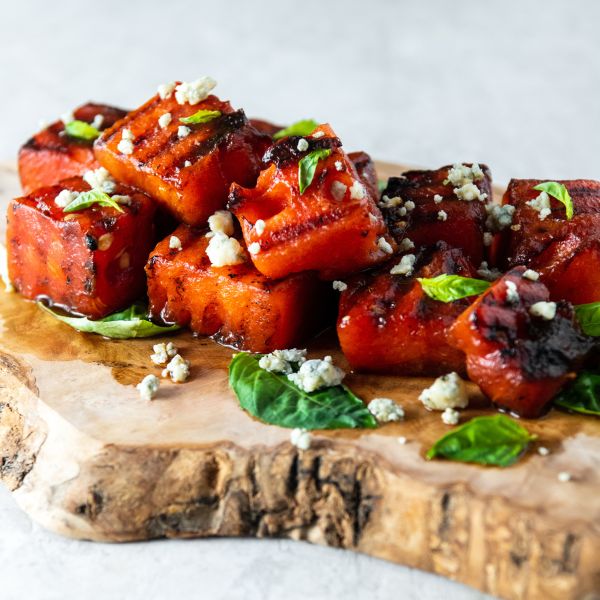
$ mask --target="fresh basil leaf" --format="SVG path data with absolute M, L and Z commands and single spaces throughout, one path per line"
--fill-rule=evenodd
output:
M 567 220 L 571 220 L 574 212 L 572 200 L 568 191 L 564 185 L 557 182 L 550 181 L 539 184 L 533 187 L 534 190 L 539 191 L 543 191 L 559 201 L 565 206 Z
M 311 119 L 307 119 L 298 121 L 287 127 L 278 131 L 272 136 L 275 141 L 284 137 L 293 136 L 308 136 L 318 127 L 319 123 Z
M 437 456 L 460 462 L 468 462 L 505 467 L 514 464 L 525 451 L 530 441 L 536 439 L 526 429 L 505 415 L 493 415 L 474 418 L 440 438 L 427 453 L 427 459 L 431 459 Z
M 215 110 L 199 110 L 189 117 L 181 118 L 180 117 L 179 121 L 185 124 L 199 124 L 206 123 L 215 119 L 222 115 L 221 111 Z
M 93 333 L 106 337 L 116 339 L 144 338 L 169 333 L 181 328 L 176 325 L 164 327 L 155 324 L 148 320 L 147 311 L 144 305 L 137 303 L 126 309 L 112 314 L 98 320 L 91 320 L 85 317 L 70 317 L 58 314 L 41 303 L 37 303 L 43 310 L 57 319 L 69 325 L 80 332 Z
M 80 193 L 76 198 L 63 209 L 63 212 L 70 213 L 88 208 L 95 204 L 111 207 L 122 213 L 124 212 L 123 208 L 105 192 L 97 189 L 93 189 L 89 191 Z
M 331 153 L 331 149 L 317 149 L 308 154 L 299 161 L 299 171 L 298 175 L 300 194 L 303 194 L 305 190 L 309 187 L 313 180 L 318 162 L 323 159 L 327 158 Z
M 434 299 L 446 303 L 467 297 L 478 295 L 484 292 L 492 285 L 487 281 L 455 275 L 442 274 L 432 278 L 417 278 L 425 294 Z
M 101 134 L 99 130 L 87 122 L 79 120 L 75 120 L 66 124 L 64 128 L 65 133 L 71 137 L 87 141 L 92 141 L 98 138 Z
M 600 416 L 600 375 L 595 373 L 587 372 L 583 372 L 578 375 L 577 379 L 573 382 L 556 397 L 554 401 L 555 405 L 579 413 L 590 415 Z
M 321 429 L 354 428 L 373 428 L 377 426 L 376 421 L 363 402 L 347 388 L 341 385 L 308 393 L 297 387 L 284 375 L 271 372 L 259 367 L 260 356 L 240 352 L 232 360 L 229 367 L 229 381 L 242 407 L 252 415 L 264 422 L 288 428 Z
M 581 327 L 585 334 L 592 336 L 600 336 L 600 302 L 594 302 L 575 306 L 575 313 Z

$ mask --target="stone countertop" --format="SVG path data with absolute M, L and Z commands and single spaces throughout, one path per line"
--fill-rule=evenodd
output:
M 382 0 L 367 4 L 353 0 L 307 0 L 295 4 L 271 1 L 199 3 L 195 0 L 128 2 L 109 0 L 101 2 L 20 0 L 3 5 L 0 36 L 0 158 L 10 159 L 38 125 L 89 99 L 129 107 L 142 103 L 161 82 L 210 74 L 220 82 L 217 92 L 248 112 L 281 124 L 308 117 L 331 122 L 348 149 L 364 149 L 378 159 L 434 167 L 456 161 L 479 161 L 489 164 L 497 182 L 506 183 L 510 177 L 569 178 L 600 178 L 600 105 L 598 99 L 600 88 L 600 3 L 582 0 L 575 5 L 557 0 L 527 0 L 430 2 Z M 6 490 L 0 488 L 0 598 L 7 599 L 125 598 L 130 600 L 198 597 L 214 600 L 329 599 L 475 600 L 487 596 L 440 578 L 360 555 L 288 541 L 220 540 L 168 541 L 119 545 L 95 544 L 64 539 L 39 529 L 16 506 Z

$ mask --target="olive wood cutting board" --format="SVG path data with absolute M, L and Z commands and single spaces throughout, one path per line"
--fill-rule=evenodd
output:
M 163 537 L 238 536 L 285 537 L 350 549 L 442 575 L 507 599 L 588 599 L 600 592 L 600 420 L 553 411 L 541 420 L 522 423 L 540 438 L 517 465 L 504 469 L 424 459 L 424 452 L 448 429 L 437 413 L 426 412 L 417 398 L 430 379 L 349 374 L 346 382 L 361 398 L 391 397 L 404 406 L 407 419 L 372 430 L 341 430 L 315 433 L 309 451 L 300 451 L 290 444 L 290 431 L 258 422 L 242 411 L 228 385 L 226 369 L 233 351 L 185 331 L 171 337 L 192 365 L 190 381 L 179 385 L 164 381 L 154 401 L 142 401 L 134 386 L 148 373 L 160 374 L 149 358 L 155 339 L 112 341 L 74 331 L 15 294 L 0 293 L 0 476 L 24 511 L 49 530 L 77 538 L 104 541 L 142 540 Z M 331 331 L 309 345 L 311 356 L 331 354 L 340 366 L 348 368 Z M 0 166 L 0 211 L 19 188 L 14 165 Z M 462 420 L 490 412 L 486 402 L 472 386 L 470 408 L 462 413 Z M 401 173 L 403 167 L 379 163 L 380 177 Z M 573 480 L 559 483 L 556 475 L 566 470 Z M 552 450 L 546 457 L 535 452 L 540 444 Z

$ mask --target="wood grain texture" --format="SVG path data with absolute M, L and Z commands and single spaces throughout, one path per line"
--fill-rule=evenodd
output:
M 435 439 L 448 430 L 437 413 L 426 412 L 416 397 L 429 380 L 349 374 L 347 384 L 367 401 L 376 396 L 390 396 L 404 405 L 407 420 L 370 431 L 316 432 L 310 450 L 301 453 L 289 443 L 289 431 L 257 422 L 241 411 L 227 384 L 226 370 L 232 351 L 184 332 L 171 337 L 192 365 L 191 380 L 182 386 L 163 382 L 159 396 L 152 402 L 141 401 L 134 386 L 146 374 L 160 371 L 149 362 L 153 340 L 110 341 L 73 331 L 14 294 L 0 294 L 0 476 L 22 508 L 46 528 L 73 537 L 110 542 L 165 537 L 230 536 L 285 537 L 351 549 L 446 576 L 507 599 L 589 599 L 600 593 L 600 422 L 554 411 L 540 421 L 524 423 L 552 453 L 542 458 L 534 450 L 519 464 L 506 470 L 439 461 L 427 462 L 422 456 Z M 1 211 L 10 195 L 17 193 L 16 174 L 11 166 L 0 167 Z M 310 355 L 332 354 L 343 367 L 345 363 L 330 333 L 310 344 Z M 463 419 L 489 411 L 485 401 L 473 386 L 470 406 Z M 381 176 L 401 172 L 401 167 L 379 164 Z M 559 471 L 570 471 L 574 481 L 565 484 L 557 481 Z M 399 435 L 408 438 L 404 446 L 398 442 Z

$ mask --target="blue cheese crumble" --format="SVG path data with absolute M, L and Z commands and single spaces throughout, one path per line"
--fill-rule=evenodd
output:
M 391 399 L 387 398 L 375 398 L 369 402 L 367 407 L 369 411 L 376 419 L 380 423 L 395 422 L 404 420 L 405 413 L 403 408 Z
M 276 350 L 269 354 L 262 356 L 259 361 L 259 367 L 270 372 L 285 374 L 291 374 L 294 370 L 293 365 L 302 365 L 306 360 L 307 349 L 286 349 L 282 350 Z
M 444 410 L 448 408 L 465 408 L 468 404 L 468 396 L 466 387 L 464 382 L 456 372 L 451 372 L 436 379 L 432 385 L 421 392 L 419 399 L 428 410 Z
M 291 431 L 290 436 L 290 440 L 293 446 L 297 447 L 299 450 L 304 451 L 308 450 L 311 447 L 312 437 L 311 435 L 306 429 L 296 428 Z
M 318 359 L 308 360 L 301 365 L 297 373 L 291 373 L 287 375 L 288 379 L 304 391 L 309 393 L 321 389 L 328 387 L 333 387 L 341 384 L 345 374 L 343 370 L 335 366 L 331 356 L 325 356 L 323 360 Z
M 159 389 L 160 385 L 160 380 L 155 375 L 151 374 L 145 377 L 135 388 L 139 391 L 141 399 L 148 401 L 152 400 L 156 395 Z

